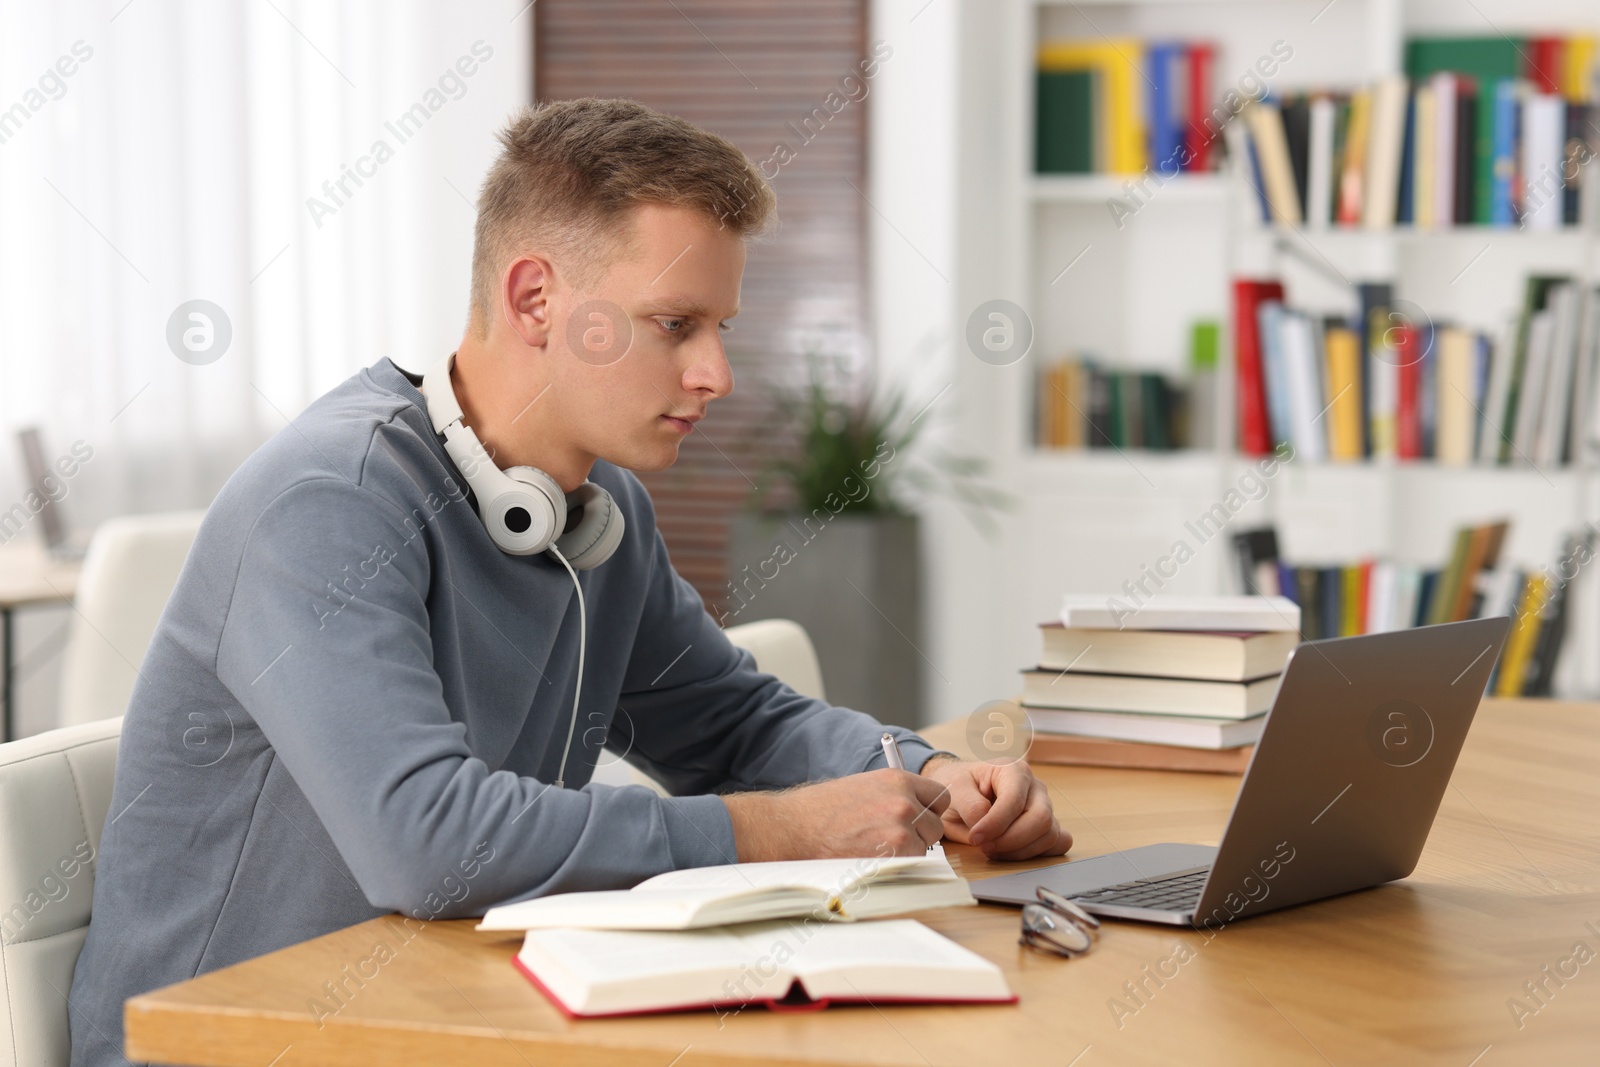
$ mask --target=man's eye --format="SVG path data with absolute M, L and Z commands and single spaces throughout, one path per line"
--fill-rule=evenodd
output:
M 658 325 L 668 334 L 675 334 L 683 332 L 686 326 L 685 320 L 680 318 L 657 319 Z
M 724 333 L 730 332 L 733 330 L 733 326 L 728 323 L 724 322 L 719 324 L 719 330 Z

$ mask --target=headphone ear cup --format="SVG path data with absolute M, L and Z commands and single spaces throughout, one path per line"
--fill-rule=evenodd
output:
M 547 474 L 532 467 L 520 466 L 502 470 L 503 478 L 495 479 L 493 496 L 479 494 L 479 513 L 494 543 L 505 552 L 516 555 L 531 555 L 546 551 L 565 527 L 567 515 L 566 499 L 556 482 Z
M 585 482 L 565 498 L 569 515 L 576 512 L 579 516 L 573 527 L 557 539 L 554 545 L 575 569 L 588 570 L 597 567 L 611 557 L 620 545 L 625 529 L 624 514 L 606 490 L 592 482 Z

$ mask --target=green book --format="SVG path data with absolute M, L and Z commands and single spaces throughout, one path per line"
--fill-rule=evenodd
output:
M 1413 38 L 1407 42 L 1405 62 L 1407 76 L 1415 81 L 1446 71 L 1470 76 L 1477 84 L 1477 100 L 1474 137 L 1473 196 L 1472 221 L 1478 224 L 1490 224 L 1493 219 L 1495 88 L 1499 80 L 1520 78 L 1524 62 L 1524 40 L 1496 36 L 1477 37 Z
M 1473 534 L 1473 527 L 1460 527 L 1457 532 L 1451 555 L 1435 586 L 1434 595 L 1428 609 L 1427 624 L 1434 625 L 1452 621 L 1450 617 L 1455 605 L 1471 545 Z
M 1500 424 L 1500 441 L 1497 460 L 1502 466 L 1511 462 L 1512 445 L 1515 437 L 1524 374 L 1526 367 L 1529 324 L 1533 314 L 1546 308 L 1549 290 L 1554 286 L 1571 280 L 1568 276 L 1533 276 L 1527 277 L 1523 305 L 1514 333 L 1506 400 Z
M 1142 409 L 1141 416 L 1141 425 L 1143 433 L 1142 447 L 1155 450 L 1166 450 L 1172 448 L 1168 430 L 1169 414 L 1164 379 L 1157 373 L 1143 373 L 1138 376 Z
M 1328 635 L 1321 633 L 1322 606 L 1320 592 L 1320 569 L 1313 566 L 1298 566 L 1293 568 L 1296 585 L 1296 600 L 1301 610 L 1301 633 L 1304 640 L 1316 640 Z
M 1119 398 L 1122 408 L 1122 420 L 1123 438 L 1121 442 L 1122 447 L 1133 448 L 1146 448 L 1146 442 L 1142 419 L 1143 412 L 1140 388 L 1140 374 L 1133 372 L 1123 372 L 1120 376 Z
M 1040 71 L 1037 75 L 1036 108 L 1036 172 L 1041 173 L 1091 173 L 1094 169 L 1093 87 L 1094 75 L 1089 71 Z
M 1406 43 L 1405 72 L 1410 79 L 1418 80 L 1443 71 L 1465 73 L 1480 79 L 1518 78 L 1523 66 L 1524 40 L 1497 36 L 1480 37 L 1430 37 L 1412 38 Z

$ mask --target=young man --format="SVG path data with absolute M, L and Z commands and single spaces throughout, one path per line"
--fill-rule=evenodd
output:
M 667 869 L 745 861 L 918 852 L 944 834 L 1004 860 L 1065 853 L 1071 842 L 1026 764 L 964 763 L 895 728 L 906 770 L 887 769 L 873 718 L 795 694 L 732 646 L 670 563 L 645 490 L 629 471 L 667 468 L 710 404 L 734 387 L 720 335 L 738 310 L 746 239 L 769 223 L 774 195 L 753 166 L 726 140 L 628 101 L 579 99 L 523 113 L 510 124 L 479 201 L 469 328 L 453 356 L 420 380 L 382 359 L 317 401 L 241 466 L 210 508 L 147 655 L 125 719 L 110 819 L 101 842 L 91 926 L 69 997 L 75 1065 L 117 1063 L 125 998 L 395 910 L 422 919 L 477 915 L 490 905 L 535 894 L 628 886 Z M 603 745 L 650 773 L 671 791 L 586 785 Z M 573 510 L 573 532 L 542 551 L 540 522 L 565 531 L 555 499 Z

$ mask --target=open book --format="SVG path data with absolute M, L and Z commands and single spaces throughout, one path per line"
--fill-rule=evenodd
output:
M 842 921 L 891 915 L 924 909 L 975 904 L 966 884 L 951 868 L 941 846 L 936 844 L 924 856 L 859 858 L 751 863 L 677 870 L 652 877 L 632 889 L 558 894 L 490 908 L 477 930 L 508 931 L 569 927 L 622 930 L 681 930 L 743 922 L 807 916 Z
M 528 931 L 514 964 L 567 1015 L 576 1017 L 670 1011 L 713 1006 L 763 1003 L 774 1009 L 824 1007 L 830 1002 L 1015 1002 L 999 967 L 914 920 L 890 920 L 842 926 L 819 923 L 772 922 L 704 931 L 650 932 L 570 929 Z

